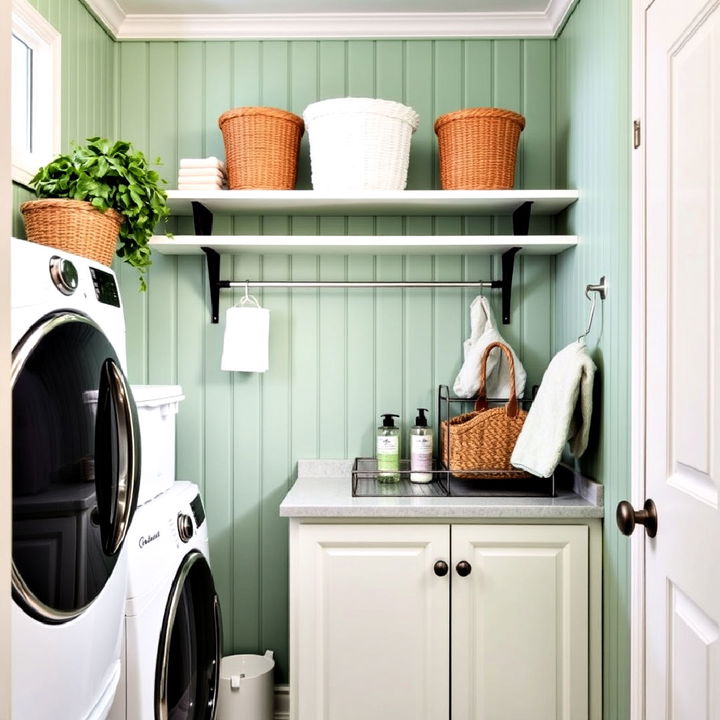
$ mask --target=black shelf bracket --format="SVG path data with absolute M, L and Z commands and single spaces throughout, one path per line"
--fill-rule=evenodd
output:
M 515 247 L 506 251 L 502 256 L 502 279 L 499 283 L 502 294 L 502 320 L 503 324 L 510 324 L 511 309 L 512 284 L 515 256 L 522 249 L 519 247 Z
M 519 206 L 513 213 L 512 217 L 513 225 L 513 235 L 528 235 L 530 219 L 533 203 L 532 201 L 526 201 Z
M 207 265 L 210 298 L 211 310 L 211 322 L 216 325 L 219 320 L 219 291 L 224 283 L 219 279 L 220 269 L 220 254 L 212 248 L 203 246 L 201 249 L 205 253 Z

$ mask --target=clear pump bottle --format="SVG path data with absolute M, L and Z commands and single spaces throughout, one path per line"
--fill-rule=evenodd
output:
M 411 469 L 410 480 L 416 483 L 428 483 L 433 479 L 432 470 L 433 435 L 432 427 L 428 427 L 425 408 L 418 408 L 418 414 L 414 425 L 410 431 L 410 465 Z
M 379 483 L 394 483 L 400 480 L 399 470 L 400 448 L 399 428 L 395 426 L 393 418 L 400 416 L 394 414 L 383 414 L 383 424 L 377 428 L 376 451 Z

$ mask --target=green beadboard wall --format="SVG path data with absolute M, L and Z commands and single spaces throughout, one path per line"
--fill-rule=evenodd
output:
M 557 79 L 557 186 L 581 188 L 582 196 L 560 225 L 565 232 L 581 236 L 579 247 L 560 256 L 556 262 L 554 349 L 558 349 L 574 339 L 586 322 L 589 303 L 581 298 L 586 284 L 608 276 L 609 293 L 587 341 L 599 370 L 596 402 L 603 410 L 595 414 L 594 434 L 586 457 L 581 459 L 581 467 L 588 475 L 603 480 L 606 498 L 604 552 L 604 717 L 608 720 L 629 719 L 629 543 L 613 522 L 617 502 L 630 496 L 630 357 L 630 164 L 631 142 L 630 91 L 630 4 L 624 0 L 581 0 L 556 43 Z
M 61 35 L 61 152 L 69 149 L 71 140 L 81 142 L 86 138 L 95 135 L 108 136 L 114 135 L 115 107 L 115 68 L 116 44 L 90 14 L 80 0 L 30 0 L 31 4 L 50 22 Z M 17 237 L 24 237 L 22 218 L 18 209 L 21 203 L 34 198 L 34 194 L 22 185 L 13 184 L 13 205 L 16 209 L 13 220 L 13 234 Z
M 220 372 L 223 325 L 210 325 L 204 261 L 201 257 L 168 257 L 154 254 L 147 295 L 138 294 L 134 273 L 119 269 L 128 323 L 129 372 L 132 382 L 181 383 L 186 396 L 178 417 L 178 476 L 200 484 L 207 504 L 213 568 L 222 602 L 226 652 L 276 651 L 280 680 L 288 678 L 287 520 L 278 517 L 278 505 L 292 482 L 298 458 L 354 456 L 374 453 L 374 430 L 381 412 L 400 412 L 405 427 L 414 420 L 417 406 L 433 408 L 438 383 L 452 383 L 459 366 L 472 294 L 462 291 L 265 291 L 261 302 L 272 310 L 270 370 L 265 375 Z M 230 107 L 260 104 L 281 107 L 299 113 L 314 100 L 340 96 L 374 96 L 406 102 L 418 111 L 422 120 L 412 144 L 409 188 L 432 188 L 438 186 L 433 119 L 443 112 L 474 105 L 497 105 L 519 110 L 529 118 L 520 153 L 518 186 L 554 188 L 554 43 L 550 41 L 354 41 L 122 42 L 119 49 L 118 133 L 164 160 L 166 177 L 174 187 L 178 158 L 224 154 L 217 116 Z M 223 277 L 275 279 L 451 279 L 496 277 L 500 271 L 497 257 L 367 257 L 252 255 L 223 256 Z M 392 218 L 215 217 L 216 234 L 439 234 L 509 232 L 508 223 L 484 218 Z M 538 382 L 550 356 L 553 259 L 531 258 L 518 263 L 512 325 L 502 330 L 520 352 L 532 382 Z M 306 140 L 301 151 L 298 186 L 309 187 L 309 154 Z M 222 294 L 221 313 L 239 297 Z M 188 220 L 179 221 L 178 233 L 193 233 Z M 549 221 L 538 218 L 535 232 L 550 230 Z

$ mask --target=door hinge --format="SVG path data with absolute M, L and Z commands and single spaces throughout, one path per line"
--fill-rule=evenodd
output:
M 641 125 L 640 120 L 633 120 L 633 141 L 634 149 L 636 149 L 640 146 L 641 142 Z

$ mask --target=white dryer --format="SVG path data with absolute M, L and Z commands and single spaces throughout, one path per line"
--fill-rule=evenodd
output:
M 137 502 L 140 460 L 139 428 L 133 399 L 123 371 L 125 363 L 125 325 L 116 279 L 107 267 L 76 256 L 21 240 L 11 239 L 11 302 L 13 434 L 12 647 L 12 717 L 16 720 L 102 720 L 107 717 L 119 680 L 122 632 L 127 584 L 127 554 L 123 548 Z
M 177 481 L 171 488 L 138 508 L 128 539 L 129 570 L 125 633 L 125 659 L 120 684 L 110 716 L 111 720 L 213 720 L 216 712 L 222 637 L 220 606 L 209 564 L 207 523 L 198 487 L 192 483 Z

